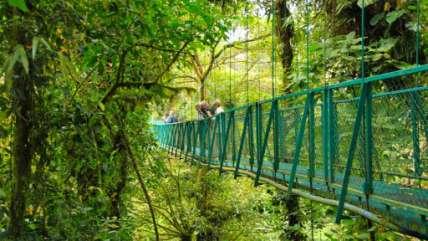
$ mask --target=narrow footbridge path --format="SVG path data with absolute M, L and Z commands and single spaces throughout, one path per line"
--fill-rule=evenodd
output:
M 382 222 L 404 233 L 423 238 L 428 238 L 428 90 L 427 78 L 428 65 L 420 65 L 415 67 L 359 79 L 354 79 L 337 84 L 276 97 L 226 111 L 211 118 L 170 124 L 153 123 L 153 129 L 160 145 L 176 155 L 181 155 L 205 165 L 218 168 L 220 172 L 233 171 L 235 175 L 244 174 L 254 177 L 255 183 L 266 182 L 304 197 L 327 204 L 337 206 L 336 222 L 340 222 L 345 209 L 354 212 L 377 222 Z

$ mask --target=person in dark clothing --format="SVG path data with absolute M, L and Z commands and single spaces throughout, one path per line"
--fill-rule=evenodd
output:
M 165 121 L 167 123 L 174 123 L 178 122 L 178 120 L 176 116 L 175 115 L 174 111 L 170 111 L 168 116 Z
M 210 110 L 209 104 L 205 101 L 200 101 L 195 107 L 197 111 L 198 115 L 198 119 L 203 119 L 211 117 L 213 115 Z

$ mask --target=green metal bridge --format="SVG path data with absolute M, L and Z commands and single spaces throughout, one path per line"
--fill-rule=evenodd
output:
M 210 118 L 170 124 L 154 124 L 153 129 L 159 143 L 170 152 L 219 169 L 220 173 L 224 171 L 233 171 L 235 175 L 246 174 L 253 177 L 256 183 L 267 182 L 309 199 L 337 206 L 336 222 L 340 222 L 345 209 L 354 212 L 407 234 L 428 239 L 428 88 L 427 79 L 428 65 L 418 65 L 410 68 L 364 78 L 349 80 L 333 85 L 275 97 L 230 110 Z

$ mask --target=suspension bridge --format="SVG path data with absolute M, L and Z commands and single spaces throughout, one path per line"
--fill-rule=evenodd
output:
M 207 119 L 189 121 L 172 124 L 154 124 L 153 129 L 160 144 L 174 154 L 179 154 L 223 171 L 233 171 L 236 176 L 242 173 L 252 176 L 257 184 L 262 180 L 281 185 L 286 185 L 288 191 L 333 205 L 337 205 L 336 222 L 340 222 L 345 208 L 378 222 L 386 222 L 402 232 L 424 238 L 428 238 L 428 177 L 426 168 L 428 164 L 428 109 L 426 104 L 428 99 L 428 86 L 411 86 L 420 75 L 428 71 L 428 65 L 421 65 L 416 67 L 364 78 L 350 80 L 337 84 L 285 95 L 235 108 Z M 405 78 L 406 87 L 393 90 L 382 88 L 388 83 L 401 82 Z M 346 97 L 349 91 L 360 93 L 354 97 Z
M 345 209 L 403 233 L 428 240 L 428 87 L 427 80 L 428 65 L 419 64 L 420 39 L 419 4 L 418 0 L 418 19 L 415 44 L 416 64 L 412 67 L 366 77 L 365 40 L 365 8 L 361 7 L 361 56 L 360 77 L 334 84 L 283 95 L 276 96 L 272 87 L 272 98 L 250 103 L 202 120 L 194 120 L 171 124 L 153 123 L 153 130 L 160 145 L 173 154 L 219 170 L 220 174 L 226 171 L 233 172 L 235 176 L 244 175 L 253 177 L 256 185 L 263 182 L 308 199 L 337 207 L 336 222 L 341 222 Z M 273 40 L 272 45 L 272 85 L 275 86 L 275 57 Z M 306 77 L 309 81 L 309 60 L 307 59 Z M 305 31 L 308 40 L 309 31 Z

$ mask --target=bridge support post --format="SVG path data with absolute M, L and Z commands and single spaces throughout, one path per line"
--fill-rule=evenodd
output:
M 352 166 L 354 156 L 356 148 L 358 136 L 359 132 L 360 132 L 362 119 L 367 101 L 368 96 L 370 89 L 367 84 L 362 84 L 362 88 L 360 94 L 360 99 L 358 104 L 358 108 L 356 116 L 353 130 L 352 137 L 348 153 L 347 162 L 346 161 L 345 171 L 343 179 L 342 187 L 339 199 L 339 203 L 336 216 L 336 223 L 340 223 L 344 209 L 344 204 L 346 199 L 349 183 Z
M 238 151 L 237 157 L 234 174 L 234 178 L 238 178 L 237 177 L 239 173 L 240 163 L 244 146 L 245 142 L 245 138 L 247 130 L 247 128 L 249 129 L 249 121 L 251 113 L 251 107 L 248 107 L 246 112 L 243 129 L 242 134 L 240 139 L 240 143 Z
M 226 129 L 223 133 L 223 145 L 221 154 L 220 159 L 220 167 L 219 172 L 220 176 L 222 174 L 224 161 L 226 160 L 227 156 L 227 146 L 229 138 L 229 135 L 231 127 L 234 122 L 234 111 L 230 111 L 232 112 L 229 112 L 229 118 Z M 224 113 L 223 115 L 223 119 L 226 119 L 226 115 Z

